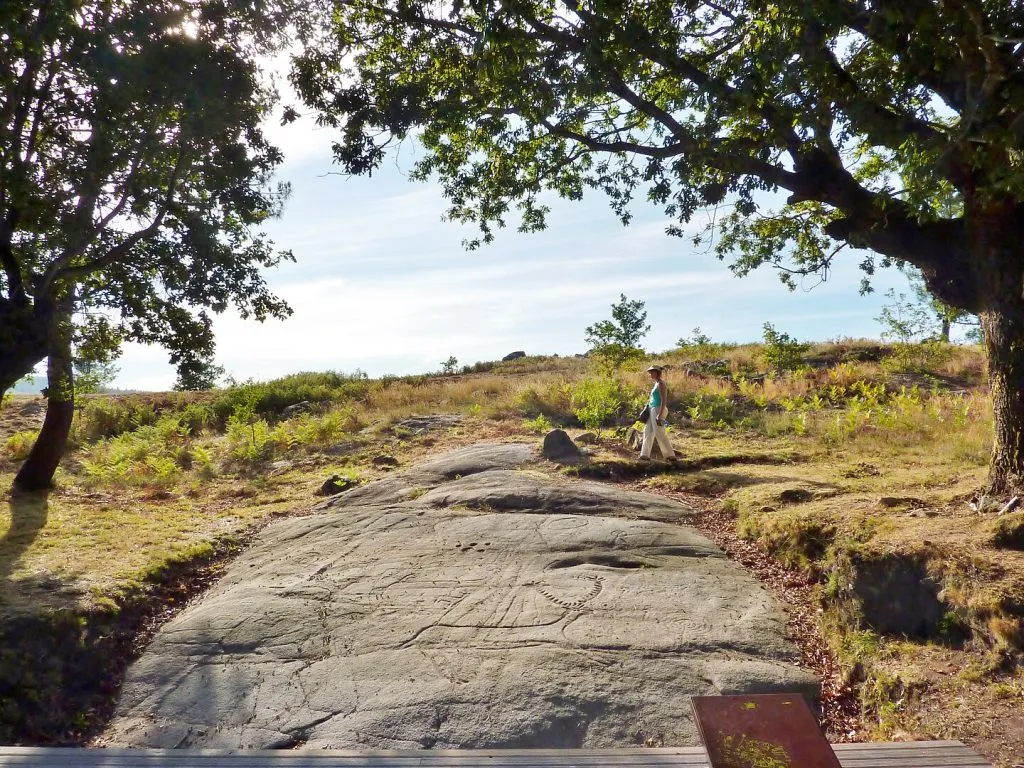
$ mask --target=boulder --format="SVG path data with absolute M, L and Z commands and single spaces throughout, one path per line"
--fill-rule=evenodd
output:
M 330 499 L 318 514 L 276 520 L 233 562 L 209 592 L 166 624 L 128 672 L 105 740 L 112 746 L 232 749 L 269 748 L 397 749 L 635 747 L 638 726 L 675 746 L 699 743 L 689 706 L 689 696 L 773 692 L 818 692 L 814 676 L 796 666 L 797 652 L 786 637 L 786 616 L 761 584 L 686 522 L 698 513 L 680 502 L 599 483 L 553 478 L 527 468 L 535 456 L 529 445 L 509 444 L 464 448 Z
M 398 460 L 392 456 L 382 454 L 372 458 L 371 462 L 375 467 L 388 469 L 397 467 L 399 464 Z
M 592 445 L 597 443 L 599 438 L 594 432 L 587 431 L 577 435 L 574 441 L 575 443 L 585 445 Z
M 309 413 L 315 409 L 315 404 L 309 401 L 300 401 L 300 402 L 287 406 L 281 412 L 283 418 L 291 418 L 304 413 Z
M 583 455 L 581 451 L 564 430 L 556 429 L 549 432 L 544 439 L 542 449 L 542 456 L 558 463 L 567 464 L 575 464 L 583 461 Z
M 508 354 L 502 358 L 502 362 L 507 362 L 526 357 L 525 351 L 515 351 Z

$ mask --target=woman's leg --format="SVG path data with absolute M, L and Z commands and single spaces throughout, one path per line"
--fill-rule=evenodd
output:
M 643 441 L 640 455 L 644 458 L 650 458 L 655 438 L 656 420 L 652 414 L 644 426 Z
M 670 459 L 674 457 L 675 453 L 670 439 L 664 426 L 657 426 L 654 431 L 654 435 L 657 440 L 663 458 Z

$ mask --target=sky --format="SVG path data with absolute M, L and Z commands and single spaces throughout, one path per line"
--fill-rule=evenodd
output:
M 359 369 L 373 376 L 434 371 L 452 355 L 462 364 L 498 359 L 512 351 L 565 355 L 585 351 L 584 328 L 607 317 L 621 294 L 645 301 L 651 330 L 643 345 L 650 351 L 668 350 L 698 327 L 715 341 L 758 341 L 765 321 L 803 341 L 879 336 L 878 316 L 888 288 L 905 289 L 906 280 L 894 270 L 875 275 L 873 295 L 859 296 L 858 254 L 844 251 L 826 284 L 813 279 L 791 293 L 768 268 L 738 279 L 703 246 L 664 233 L 668 221 L 658 208 L 640 203 L 628 228 L 620 224 L 599 192 L 577 203 L 554 199 L 546 232 L 522 235 L 513 229 L 498 231 L 495 242 L 470 253 L 461 243 L 474 229 L 441 220 L 446 206 L 439 184 L 408 181 L 415 148 L 407 143 L 371 177 L 338 176 L 329 151 L 334 135 L 305 118 L 285 128 L 269 122 L 266 130 L 286 155 L 278 177 L 293 186 L 282 216 L 264 227 L 279 248 L 292 250 L 296 261 L 265 272 L 268 285 L 295 310 L 288 320 L 247 321 L 230 312 L 214 317 L 218 361 L 235 380 L 262 380 L 300 371 Z M 129 343 L 117 364 L 121 371 L 113 387 L 160 391 L 171 387 L 176 374 L 163 349 Z M 697 217 L 692 225 L 696 232 L 706 223 Z

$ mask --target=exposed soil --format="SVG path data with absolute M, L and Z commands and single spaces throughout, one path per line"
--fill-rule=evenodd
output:
M 46 405 L 46 400 L 39 395 L 10 395 L 10 400 L 2 408 L 2 417 L 0 417 L 0 443 L 3 443 L 14 434 L 21 431 L 36 430 L 41 427 L 45 415 Z

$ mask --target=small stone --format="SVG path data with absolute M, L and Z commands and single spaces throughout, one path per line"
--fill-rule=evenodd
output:
M 809 490 L 802 488 L 791 488 L 783 490 L 779 493 L 778 497 L 781 502 L 788 503 L 801 503 L 810 501 L 814 498 L 814 494 Z
M 580 450 L 564 430 L 556 429 L 546 435 L 543 442 L 542 453 L 544 457 L 556 462 L 566 464 L 575 464 L 584 460 Z
M 374 457 L 370 462 L 375 466 L 381 468 L 393 468 L 398 466 L 399 464 L 398 460 L 392 456 L 382 454 Z
M 320 488 L 316 491 L 314 495 L 319 496 L 332 496 L 341 493 L 349 488 L 353 485 L 352 481 L 335 474 L 326 480 Z
M 594 444 L 598 442 L 598 436 L 592 432 L 583 432 L 574 439 L 577 444 L 590 445 Z
M 911 497 L 889 496 L 882 496 L 877 500 L 876 505 L 883 508 L 915 507 L 920 508 L 924 506 L 925 502 L 919 498 Z

